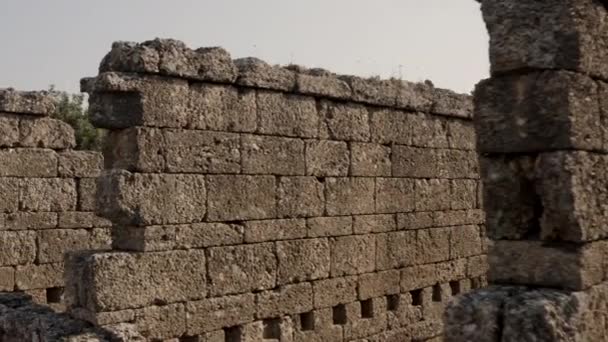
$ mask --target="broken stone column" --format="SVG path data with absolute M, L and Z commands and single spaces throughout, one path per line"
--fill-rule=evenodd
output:
M 608 244 L 608 153 L 608 138 L 606 126 L 608 77 L 608 11 L 602 2 L 593 0 L 563 0 L 541 1 L 515 0 L 483 0 L 481 9 L 490 35 L 491 78 L 478 83 L 475 92 L 475 125 L 482 177 L 484 203 L 487 219 L 487 233 L 492 241 L 488 250 L 490 287 L 458 297 L 446 310 L 446 342 L 477 341 L 605 341 L 608 337 L 608 328 L 605 323 L 608 304 L 607 262 Z

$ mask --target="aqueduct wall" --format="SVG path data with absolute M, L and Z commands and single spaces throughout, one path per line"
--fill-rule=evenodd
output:
M 175 40 L 157 40 L 139 44 L 116 43 L 102 62 L 97 78 L 83 80 L 83 88 L 89 93 L 92 122 L 110 130 L 102 175 L 98 179 L 97 214 L 112 222 L 112 251 L 73 252 L 66 267 L 68 313 L 77 318 L 111 330 L 120 322 L 149 340 L 212 341 L 331 341 L 411 339 L 423 341 L 441 338 L 443 308 L 451 296 L 485 285 L 485 247 L 471 98 L 423 83 L 371 80 L 296 67 L 274 67 L 255 59 L 232 60 L 226 52 L 215 47 L 191 50 Z M 105 246 L 69 244 L 60 251 L 95 249 Z M 4 330 L 20 316 L 5 314 Z M 7 311 L 21 310 L 15 304 Z

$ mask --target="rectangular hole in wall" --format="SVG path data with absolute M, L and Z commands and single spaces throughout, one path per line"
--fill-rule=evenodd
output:
M 412 305 L 417 306 L 421 306 L 423 303 L 423 296 L 422 289 L 417 289 L 419 290 L 413 290 L 410 292 L 412 299 Z
M 400 296 L 398 295 L 390 295 L 386 297 L 387 299 L 387 310 L 390 311 L 397 311 L 399 308 L 400 300 Z
M 274 339 L 279 340 L 281 336 L 280 320 L 278 319 L 271 319 L 267 320 L 263 320 L 263 338 L 266 339 Z
M 439 284 L 435 284 L 432 289 L 432 301 L 435 302 L 441 302 L 442 292 L 441 286 Z
M 347 322 L 347 316 L 346 309 L 345 305 L 341 304 L 340 305 L 334 306 L 332 310 L 333 324 L 338 325 L 345 325 Z
M 309 312 L 300 314 L 300 320 L 301 330 L 304 331 L 310 331 L 314 330 L 314 312 Z
M 225 342 L 241 342 L 242 331 L 240 330 L 243 329 L 239 326 L 233 326 L 235 327 L 224 328 L 225 338 Z
M 460 282 L 458 281 L 450 281 L 449 284 L 451 290 L 451 294 L 454 296 L 458 295 L 461 291 Z
M 199 342 L 199 337 L 197 336 L 183 336 L 178 339 L 179 342 Z
M 61 303 L 62 301 L 63 294 L 64 290 L 62 287 L 56 287 L 52 288 L 47 288 L 46 291 L 46 299 L 47 303 Z
M 374 311 L 373 302 L 372 298 L 367 300 L 363 301 L 360 302 L 361 308 L 361 317 L 364 318 L 373 318 L 374 316 Z

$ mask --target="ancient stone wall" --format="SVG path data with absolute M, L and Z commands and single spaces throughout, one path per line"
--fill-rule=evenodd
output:
M 96 179 L 102 168 L 102 157 L 99 153 L 84 151 L 74 151 L 75 140 L 73 130 L 68 124 L 48 117 L 55 107 L 53 97 L 43 92 L 20 92 L 9 89 L 0 90 L 0 292 L 23 291 L 31 295 L 36 302 L 53 304 L 56 308 L 60 307 L 64 284 L 63 273 L 63 253 L 70 250 L 110 248 L 110 221 L 95 216 L 94 209 Z
M 483 221 L 478 199 L 478 171 L 469 97 L 434 88 L 431 84 L 370 80 L 295 67 L 273 67 L 253 58 L 233 61 L 225 51 L 216 47 L 191 50 L 175 40 L 157 40 L 139 44 L 117 43 L 103 60 L 98 77 L 82 81 L 89 94 L 93 124 L 110 130 L 105 156 L 105 171 L 99 180 L 98 213 L 112 221 L 113 252 L 71 253 L 67 267 L 67 298 L 70 314 L 102 326 L 128 322 L 150 340 L 211 341 L 337 341 L 431 340 L 441 336 L 443 307 L 450 296 L 485 284 Z
M 608 78 L 606 58 L 608 54 L 608 11 L 602 1 L 588 0 L 532 1 L 522 0 L 483 0 L 482 11 L 491 37 L 490 50 L 493 77 L 478 84 L 475 93 L 475 123 L 483 184 L 488 236 L 493 240 L 489 248 L 489 280 L 494 286 L 459 297 L 447 310 L 446 340 L 451 342 L 480 341 L 513 342 L 518 341 L 608 341 L 608 328 L 604 322 L 608 313 L 608 287 L 607 280 L 608 242 L 607 215 L 608 121 Z

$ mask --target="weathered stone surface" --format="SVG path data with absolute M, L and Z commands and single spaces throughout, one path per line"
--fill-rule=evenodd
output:
M 243 226 L 236 224 L 214 223 L 197 223 L 193 224 L 175 226 L 176 242 L 176 246 L 182 248 L 197 248 L 215 246 L 239 244 L 244 241 L 244 230 Z
M 0 241 L 2 244 L 2 248 L 0 251 L 0 265 L 5 266 L 10 266 L 31 263 L 34 261 L 36 254 L 36 248 L 35 233 L 30 231 L 0 231 Z
M 239 148 L 240 144 L 239 135 L 230 133 L 213 132 L 192 130 L 164 130 L 165 145 L 164 156 L 167 171 L 171 173 L 239 173 L 241 169 L 241 156 Z
M 304 141 L 297 139 L 249 135 L 244 135 L 241 137 L 242 147 L 242 153 L 243 173 L 250 174 L 300 175 L 304 175 L 306 168 L 304 154 Z
M 391 143 L 409 145 L 412 143 L 412 122 L 413 115 L 405 112 L 393 110 L 376 110 L 371 112 L 371 118 L 370 123 L 371 127 L 371 141 L 384 144 L 389 144 Z
M 15 269 L 12 267 L 0 267 L 0 291 L 6 291 L 11 292 L 14 290 L 15 284 Z
M 46 178 L 31 178 L 22 180 L 20 185 L 19 200 L 21 209 L 28 211 L 66 211 L 75 210 L 77 201 L 76 185 L 74 179 Z
M 40 119 L 33 119 L 29 120 L 23 119 L 20 122 L 20 146 L 27 147 L 32 147 L 58 149 L 65 149 L 74 147 L 76 143 L 73 128 L 68 124 L 60 120 L 48 118 L 44 118 Z
M 326 101 L 322 101 L 320 105 L 320 129 L 319 136 L 323 139 L 327 139 L 353 141 L 369 141 L 370 137 L 369 116 L 368 112 L 365 106 L 359 105 L 336 103 Z
M 209 292 L 213 296 L 269 289 L 274 287 L 276 283 L 277 267 L 277 258 L 274 252 L 274 247 L 272 243 L 257 244 L 225 247 L 216 247 L 208 249 L 209 284 L 210 284 Z
M 258 132 L 264 134 L 271 134 L 292 137 L 314 138 L 318 137 L 319 116 L 314 98 L 296 95 L 288 95 L 279 93 L 259 91 L 257 94 L 257 104 Z
M 351 154 L 352 158 L 351 163 L 351 176 L 368 176 L 372 177 L 383 176 L 391 176 L 391 148 L 382 145 L 367 143 L 351 143 Z
M 277 249 L 278 269 L 277 280 L 279 284 L 298 282 L 319 279 L 327 277 L 330 271 L 330 246 L 328 240 L 324 238 L 319 239 L 305 239 L 289 241 L 281 241 L 277 242 Z
M 77 180 L 77 190 L 78 198 L 77 209 L 83 211 L 95 211 L 96 205 L 97 182 L 97 178 L 83 178 Z
M 357 278 L 352 276 L 350 277 L 332 278 L 313 282 L 313 288 L 314 300 L 313 304 L 315 308 L 320 308 L 331 307 L 336 305 L 349 303 L 355 301 L 357 297 Z
M 451 180 L 450 183 L 450 192 L 449 194 L 451 201 L 450 209 L 454 210 L 473 209 L 478 207 L 477 202 L 477 180 Z
M 53 151 L 49 149 L 39 149 L 35 148 L 31 149 L 18 148 L 12 149 L 0 150 L 0 176 L 7 177 L 57 177 L 58 161 L 57 154 Z
M 58 165 L 58 172 L 59 176 L 63 177 L 86 178 L 90 177 L 94 178 L 99 176 L 103 167 L 103 155 L 97 152 L 87 151 L 67 151 L 59 154 Z
M 376 212 L 381 213 L 386 213 L 409 212 L 415 210 L 415 204 L 416 194 L 414 190 L 415 181 L 411 179 L 401 178 L 376 178 L 376 192 L 375 196 L 376 200 Z
M 438 164 L 438 172 L 439 178 L 460 179 L 464 178 L 469 179 L 479 179 L 479 165 L 477 152 L 473 151 L 468 151 L 448 149 L 438 149 L 434 151 L 436 153 Z
M 378 78 L 369 78 L 365 79 L 357 76 L 340 76 L 340 78 L 349 84 L 353 91 L 353 100 L 366 103 L 387 106 L 394 106 L 396 101 L 397 94 L 400 85 L 397 81 L 391 80 L 382 80 Z
M 288 314 L 297 314 L 310 311 L 313 307 L 313 293 L 311 283 L 305 282 L 300 284 L 286 285 L 274 290 L 266 291 L 256 294 L 256 302 L 257 306 L 256 313 L 256 318 L 262 318 L 277 317 Z
M 37 257 L 37 262 L 42 263 L 63 262 L 64 253 L 68 251 L 85 250 L 97 250 L 110 249 L 111 245 L 111 235 L 109 229 L 104 228 L 87 230 L 83 229 L 61 229 L 43 230 L 37 233 L 37 244 L 38 248 Z
M 439 151 L 423 148 L 396 145 L 392 147 L 392 152 L 391 156 L 392 160 L 392 175 L 396 177 L 423 178 L 438 178 L 440 173 L 439 164 Z
M 496 241 L 489 247 L 488 258 L 490 269 L 488 276 L 490 281 L 496 284 L 517 284 L 559 288 L 573 290 L 582 290 L 601 282 L 605 279 L 604 270 L 606 263 L 606 242 L 600 241 L 586 244 L 581 246 L 575 245 L 545 245 L 540 241 Z
M 58 213 L 46 212 L 17 212 L 13 213 L 7 214 L 2 218 L 2 228 L 8 230 L 32 230 L 56 228 L 58 225 Z
M 605 24 L 607 10 L 601 2 L 588 0 L 578 1 L 568 1 L 532 2 L 516 0 L 506 1 L 483 1 L 482 11 L 490 36 L 490 50 L 491 72 L 496 75 L 517 70 L 532 69 L 567 69 L 604 78 L 608 75 L 608 68 L 600 61 L 605 60 L 608 53 L 607 28 Z
M 335 341 L 342 340 L 343 336 L 342 326 L 333 324 L 333 313 L 332 308 L 325 308 L 314 310 L 305 315 L 296 315 L 294 321 L 295 328 L 293 336 L 293 342 L 312 342 Z M 308 329 L 312 326 L 315 329 Z
M 450 184 L 449 180 L 433 179 L 428 180 L 424 179 L 417 179 L 415 182 L 415 207 L 416 211 L 448 210 L 451 208 L 451 203 L 449 194 L 450 192 Z
M 447 89 L 435 88 L 433 92 L 433 105 L 430 111 L 431 113 L 466 118 L 470 118 L 473 114 L 473 100 L 472 96 L 465 94 L 459 94 L 451 90 Z
M 347 143 L 327 140 L 308 140 L 306 143 L 306 161 L 307 175 L 322 176 L 344 176 L 348 175 L 349 168 L 350 154 Z
M 450 242 L 450 258 L 454 259 L 482 254 L 482 246 L 480 230 L 478 226 L 469 225 L 467 226 L 456 226 L 451 229 Z
M 590 77 L 567 71 L 544 71 L 528 74 L 493 78 L 479 83 L 475 90 L 476 98 L 475 126 L 476 126 L 479 151 L 483 153 L 524 153 L 549 151 L 559 149 L 577 149 L 592 150 L 601 149 L 603 146 L 597 85 Z
M 394 215 L 386 214 L 381 215 L 358 215 L 353 217 L 353 230 L 355 234 L 378 233 L 382 232 L 393 231 L 397 228 L 396 224 L 396 220 Z
M 161 130 L 156 128 L 138 127 L 134 127 L 120 130 L 110 130 L 106 138 L 103 152 L 105 169 L 122 169 L 135 172 L 160 172 L 166 170 L 166 160 L 164 157 L 167 148 L 165 136 Z
M 176 232 L 178 226 L 166 225 L 168 226 L 148 226 L 144 227 L 130 226 L 113 227 L 111 236 L 112 249 L 126 251 L 161 251 L 174 249 L 178 245 L 177 241 Z
M 434 212 L 414 212 L 412 213 L 401 213 L 397 214 L 397 228 L 400 230 L 412 230 L 426 228 L 430 228 L 435 226 Z
M 19 192 L 19 187 L 20 183 L 19 179 L 13 178 L 8 178 L 0 177 L 0 192 L 3 196 L 0 196 L 0 212 L 16 212 L 19 208 L 19 201 L 20 197 Z
M 19 116 L 15 115 L 0 113 L 0 146 L 5 147 L 14 147 L 18 146 L 20 137 L 19 124 Z
M 58 219 L 55 225 L 60 228 L 92 228 L 111 227 L 112 225 L 111 221 L 97 216 L 92 212 L 87 212 L 71 211 L 69 212 L 64 212 L 58 213 Z M 48 228 L 52 228 L 55 226 L 50 226 L 53 221 L 50 222 L 50 224 L 39 222 L 47 217 L 50 213 L 36 213 L 36 216 L 33 214 L 28 217 L 22 217 L 21 220 L 31 220 L 26 224 L 31 225 L 38 225 L 43 226 L 39 228 L 47 227 Z
M 330 97 L 340 99 L 350 99 L 352 95 L 352 91 L 348 83 L 340 79 L 331 73 L 321 69 L 312 69 L 310 70 L 303 70 L 297 73 L 296 78 L 296 91 L 303 94 Z
M 307 219 L 308 236 L 312 237 L 339 236 L 352 234 L 353 230 L 353 219 L 349 216 L 340 216 L 336 217 L 319 217 Z
M 358 298 L 361 300 L 389 295 L 398 294 L 400 291 L 400 272 L 396 270 L 364 274 L 360 275 L 358 279 Z
M 68 283 L 76 287 L 68 292 L 78 296 L 69 300 L 73 307 L 82 307 L 94 311 L 112 311 L 149 306 L 156 303 L 173 303 L 200 299 L 206 296 L 207 289 L 205 259 L 204 250 L 189 250 L 179 251 L 136 253 L 113 252 L 72 254 L 67 260 L 66 266 Z
M 253 132 L 257 129 L 256 110 L 256 98 L 254 90 L 236 88 L 228 86 L 201 83 L 190 84 L 191 97 L 190 108 L 191 112 L 188 127 L 192 129 L 205 129 L 217 131 L 242 132 Z
M 468 121 L 458 121 L 454 120 L 447 123 L 448 131 L 448 141 L 450 149 L 471 150 L 476 150 L 476 137 L 475 128 L 472 122 Z M 473 111 L 472 106 L 473 102 L 472 99 L 469 99 L 471 106 L 471 115 Z
M 376 248 L 376 268 L 379 270 L 385 270 L 413 265 L 445 261 L 449 259 L 450 255 L 450 251 L 449 230 L 442 228 L 424 230 L 391 232 L 377 235 L 376 238 L 377 243 Z M 410 246 L 404 249 L 403 246 Z
M 48 264 L 35 265 L 33 264 L 17 266 L 15 273 L 15 285 L 16 289 L 20 290 L 43 289 L 62 286 L 64 281 L 63 278 L 64 267 L 62 263 L 52 263 Z
M 447 119 L 440 117 L 419 113 L 410 117 L 412 141 L 411 144 L 416 147 L 439 148 L 448 148 L 449 144 L 448 141 L 448 134 Z
M 263 219 L 276 217 L 276 182 L 274 177 L 270 176 L 249 176 L 227 175 L 218 175 L 216 176 L 207 176 L 208 196 L 208 213 L 207 220 L 212 221 L 236 220 L 255 219 Z
M 163 306 L 151 306 L 135 311 L 135 315 L 134 322 L 139 332 L 144 336 L 150 339 L 156 339 L 169 338 L 177 336 L 182 336 L 186 331 L 186 312 L 184 304 L 172 304 Z
M 326 211 L 328 215 L 370 214 L 375 212 L 374 194 L 375 182 L 373 178 L 327 178 L 325 182 L 326 200 Z
M 366 309 L 371 309 L 371 312 L 366 312 L 363 308 L 362 302 L 358 302 L 350 303 L 345 306 L 346 314 L 350 318 L 344 328 L 344 336 L 346 340 L 350 340 L 360 338 L 379 333 L 387 329 L 387 304 L 385 298 L 373 298 L 368 301 L 369 307 Z
M 238 69 L 238 76 L 236 83 L 240 85 L 248 86 L 266 89 L 289 91 L 294 89 L 296 82 L 296 74 L 291 70 L 277 66 L 272 66 L 259 59 L 252 57 L 236 59 L 234 62 Z
M 187 334 L 194 335 L 209 332 L 226 327 L 230 327 L 253 321 L 256 310 L 255 297 L 253 294 L 242 294 L 244 295 L 227 296 L 215 298 L 210 298 L 195 302 L 190 302 L 186 304 L 187 316 Z
M 272 220 L 250 221 L 246 221 L 244 231 L 246 243 L 250 243 L 280 240 L 288 240 L 306 237 L 307 233 L 306 226 L 306 221 L 303 219 L 281 219 L 277 220 Z
M 0 112 L 36 115 L 42 115 L 46 116 L 51 114 L 55 109 L 56 103 L 52 96 L 48 93 L 43 91 L 33 92 L 35 91 L 17 91 L 11 88 L 0 89 Z
M 161 174 L 146 174 L 132 173 L 125 171 L 111 171 L 103 174 L 99 181 L 97 200 L 97 209 L 101 216 L 111 219 L 115 223 L 127 225 L 173 224 L 199 222 L 203 220 L 206 209 L 206 191 L 204 176 L 183 174 L 179 175 Z
M 366 235 L 348 236 L 332 238 L 330 242 L 331 254 L 331 275 L 334 277 L 372 272 L 375 270 L 376 242 L 375 235 Z
M 279 217 L 306 217 L 319 216 L 323 215 L 325 208 L 324 188 L 323 183 L 319 181 L 316 177 L 281 177 L 279 179 L 277 192 L 278 196 L 277 212 Z

